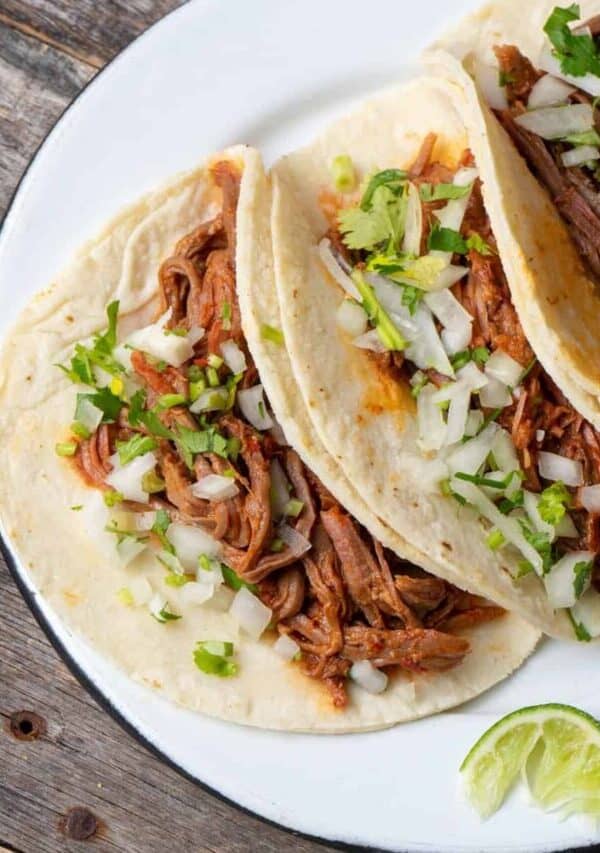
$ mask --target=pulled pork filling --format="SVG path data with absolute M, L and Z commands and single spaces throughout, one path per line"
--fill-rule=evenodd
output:
M 231 162 L 219 162 L 211 170 L 223 198 L 221 213 L 180 240 L 159 271 L 160 318 L 153 326 L 133 334 L 125 345 L 115 346 L 116 309 L 108 332 L 95 338 L 93 348 L 79 347 L 68 372 L 75 381 L 93 383 L 96 365 L 113 374 L 109 386 L 78 397 L 78 420 L 73 427 L 77 440 L 58 450 L 72 457 L 85 482 L 104 491 L 105 502 L 137 517 L 136 529 L 152 526 L 142 534 L 113 525 L 120 546 L 131 540 L 155 550 L 168 569 L 166 583 L 177 587 L 212 575 L 215 592 L 220 578 L 246 598 L 241 627 L 257 636 L 269 625 L 285 638 L 304 672 L 329 687 L 334 705 L 341 708 L 347 703 L 346 683 L 353 663 L 367 661 L 375 668 L 397 667 L 412 672 L 436 672 L 457 666 L 469 651 L 469 642 L 454 632 L 498 617 L 503 611 L 430 575 L 387 550 L 342 508 L 287 443 L 270 413 L 242 330 L 235 275 L 235 221 L 240 175 Z M 230 645 L 215 638 L 194 656 L 202 671 L 223 676 L 235 674 Z M 164 598 L 153 604 L 148 605 L 160 622 L 180 618 Z M 189 537 L 199 533 L 207 541 L 206 552 L 199 545 L 189 564 Z M 90 404 L 102 421 L 89 428 Z M 141 481 L 132 474 L 136 465 L 143 469 Z
M 410 385 L 417 402 L 420 447 L 426 455 L 437 454 L 447 465 L 448 479 L 439 484 L 445 494 L 473 507 L 492 524 L 487 546 L 521 552 L 514 582 L 533 571 L 539 575 L 554 608 L 568 608 L 578 638 L 585 640 L 600 631 L 600 623 L 590 611 L 590 598 L 600 586 L 597 558 L 600 547 L 600 504 L 593 491 L 600 482 L 600 434 L 576 411 L 536 359 L 516 313 L 483 200 L 479 175 L 469 150 L 451 167 L 435 159 L 436 136 L 428 135 L 410 168 L 386 170 L 366 177 L 359 192 L 352 191 L 322 193 L 321 206 L 330 226 L 319 247 L 326 268 L 346 292 L 336 320 L 377 368 Z M 538 77 L 528 63 L 512 51 L 500 52 L 516 99 L 526 93 Z M 364 311 L 363 322 L 348 310 L 348 304 L 359 304 Z

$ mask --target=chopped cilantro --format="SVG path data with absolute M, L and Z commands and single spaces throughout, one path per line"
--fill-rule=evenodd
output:
M 590 642 L 592 638 L 584 624 L 576 621 L 573 615 L 571 610 L 568 611 L 570 621 L 573 627 L 575 635 L 578 641 L 583 642 Z
M 238 668 L 235 662 L 231 660 L 234 650 L 233 644 L 229 642 L 207 641 L 202 642 L 198 642 L 193 653 L 193 660 L 198 669 L 207 674 L 214 675 L 221 677 L 230 677 L 236 675 Z
M 406 347 L 407 342 L 379 302 L 371 285 L 367 283 L 359 270 L 355 270 L 351 276 L 362 298 L 362 306 L 366 312 L 372 324 L 376 329 L 383 344 L 390 350 L 402 350 Z
M 567 507 L 571 505 L 572 499 L 570 494 L 563 483 L 558 481 L 542 491 L 538 506 L 538 512 L 543 521 L 554 526 L 558 524 L 565 515 Z
M 580 19 L 581 14 L 579 5 L 575 3 L 566 8 L 555 7 L 545 24 L 543 28 L 554 48 L 553 54 L 560 62 L 560 66 L 563 73 L 574 77 L 581 77 L 588 73 L 600 77 L 600 56 L 594 39 L 588 34 L 576 34 L 571 31 L 569 24 Z
M 284 345 L 284 337 L 281 330 L 268 324 L 262 324 L 261 329 L 261 335 L 262 339 L 267 340 L 279 346 Z
M 385 247 L 388 253 L 399 248 L 403 236 L 408 198 L 404 190 L 404 184 L 382 179 L 371 189 L 373 182 L 379 178 L 377 174 L 372 180 L 359 206 L 348 208 L 340 211 L 338 220 L 345 244 L 352 249 L 374 250 L 381 246 Z M 388 174 L 379 172 L 379 176 Z M 387 170 L 393 172 L 398 170 Z
M 150 433 L 159 437 L 174 440 L 173 433 L 163 425 L 155 411 L 145 409 L 146 393 L 143 389 L 139 389 L 132 397 L 129 406 L 128 421 L 131 426 L 135 427 L 141 425 L 145 426 Z
M 228 439 L 218 432 L 215 427 L 211 427 L 201 430 L 194 430 L 182 426 L 178 427 L 177 440 L 178 446 L 191 454 L 208 453 L 214 453 L 223 458 L 228 458 Z
M 408 177 L 408 173 L 402 170 L 392 168 L 375 173 L 370 177 L 362 197 L 360 206 L 365 211 L 370 208 L 374 195 L 377 189 L 382 186 L 386 186 L 397 194 L 401 192 Z
M 131 439 L 124 441 L 117 441 L 116 445 L 120 461 L 122 465 L 126 465 L 137 457 L 150 452 L 157 448 L 157 443 L 155 439 L 137 432 Z
M 490 356 L 490 353 L 486 346 L 480 346 L 482 347 L 477 347 L 472 350 L 472 359 L 476 364 L 481 365 L 485 364 L 489 360 Z
M 80 511 L 83 509 L 83 505 L 81 504 L 77 505 L 74 505 L 69 508 L 73 511 Z
M 467 349 L 454 354 L 450 359 L 452 366 L 454 370 L 458 370 L 465 366 L 471 359 L 471 351 Z
M 221 564 L 221 569 L 225 583 L 232 589 L 236 591 L 243 587 L 245 587 L 253 593 L 257 593 L 258 587 L 254 584 L 248 582 L 239 577 L 232 569 L 224 564 Z
M 515 82 L 515 77 L 508 72 L 501 70 L 500 71 L 498 76 L 498 80 L 500 87 L 504 87 Z
M 169 515 L 166 510 L 161 509 L 157 511 L 154 522 L 151 529 L 153 533 L 157 536 L 165 550 L 171 554 L 175 554 L 175 548 L 167 537 L 166 533 L 171 522 Z
M 512 471 L 505 476 L 502 480 L 495 480 L 484 476 L 468 474 L 469 473 L 459 472 L 453 475 L 457 478 L 477 485 L 500 490 L 507 488 L 514 476 L 520 476 L 520 472 Z
M 124 500 L 124 496 L 119 492 L 115 490 L 105 490 L 103 493 L 103 501 L 107 507 L 111 508 L 120 503 Z
M 523 490 L 518 490 L 509 498 L 504 498 L 499 502 L 498 507 L 499 511 L 506 515 L 515 509 L 523 506 L 524 500 L 524 495 Z
M 523 519 L 518 519 L 524 536 L 526 540 L 538 553 L 542 559 L 543 574 L 547 574 L 555 561 L 552 546 L 550 542 L 548 534 L 543 532 L 533 531 Z
M 69 367 L 57 365 L 74 383 L 81 383 L 92 386 L 96 386 L 96 380 L 93 370 L 94 364 L 114 376 L 124 373 L 124 367 L 114 359 L 112 352 L 116 344 L 116 332 L 119 302 L 114 300 L 107 307 L 108 328 L 106 332 L 94 336 L 91 347 L 87 347 L 82 344 L 77 344 Z
M 482 255 L 488 255 L 492 253 L 492 249 L 483 239 L 479 234 L 473 233 L 467 239 L 463 238 L 459 232 L 453 229 L 443 227 L 434 222 L 431 229 L 428 239 L 428 246 L 429 250 L 437 250 L 441 251 L 462 254 L 467 254 L 471 249 Z
M 574 572 L 573 586 L 576 597 L 579 599 L 588 586 L 593 568 L 593 561 L 583 561 L 576 563 L 573 570 Z
M 165 604 L 158 613 L 151 612 L 153 616 L 159 623 L 165 623 L 169 621 L 173 621 L 178 620 L 183 616 L 175 614 L 168 610 L 168 606 L 169 605 Z
M 424 291 L 411 285 L 403 285 L 402 300 L 402 304 L 407 307 L 411 315 L 415 314 L 418 306 L 424 295 Z
M 86 439 L 90 437 L 91 434 L 89 429 L 82 423 L 78 421 L 72 423 L 70 428 L 72 433 L 76 436 L 82 439 Z
M 102 423 L 110 423 L 117 420 L 123 404 L 120 398 L 112 393 L 109 388 L 105 387 L 100 389 L 94 393 L 80 394 L 77 395 L 77 408 L 82 399 L 85 399 L 92 403 L 95 407 L 101 410 L 103 414 Z

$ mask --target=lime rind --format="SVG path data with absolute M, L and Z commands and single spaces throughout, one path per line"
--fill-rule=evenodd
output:
M 468 753 L 460 768 L 464 778 L 469 799 L 482 818 L 488 817 L 498 809 L 519 778 L 526 783 L 535 802 L 545 810 L 587 814 L 598 816 L 600 812 L 600 725 L 592 716 L 574 707 L 558 703 L 549 703 L 544 705 L 528 706 L 506 715 L 483 734 Z

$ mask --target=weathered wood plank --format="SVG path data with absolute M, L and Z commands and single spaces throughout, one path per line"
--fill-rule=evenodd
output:
M 0 24 L 0 120 L 2 130 L 0 152 L 0 216 L 4 212 L 16 183 L 40 142 L 68 104 L 94 74 L 94 69 L 81 63 L 62 53 L 8 27 Z
M 181 4 L 183 0 L 104 0 L 100 3 L 95 0 L 28 0 L 2 0 L 0 7 L 0 21 L 65 52 L 79 60 L 100 68 L 137 35 L 168 12 Z

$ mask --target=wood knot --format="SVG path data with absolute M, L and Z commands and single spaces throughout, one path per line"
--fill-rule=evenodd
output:
M 70 808 L 61 819 L 60 824 L 60 830 L 70 839 L 83 841 L 93 836 L 96 832 L 98 828 L 98 821 L 94 814 L 86 807 L 77 806 Z
M 45 719 L 35 712 L 27 710 L 23 710 L 12 713 L 9 719 L 9 728 L 12 735 L 17 739 L 30 741 L 38 738 L 46 732 L 46 723 Z

